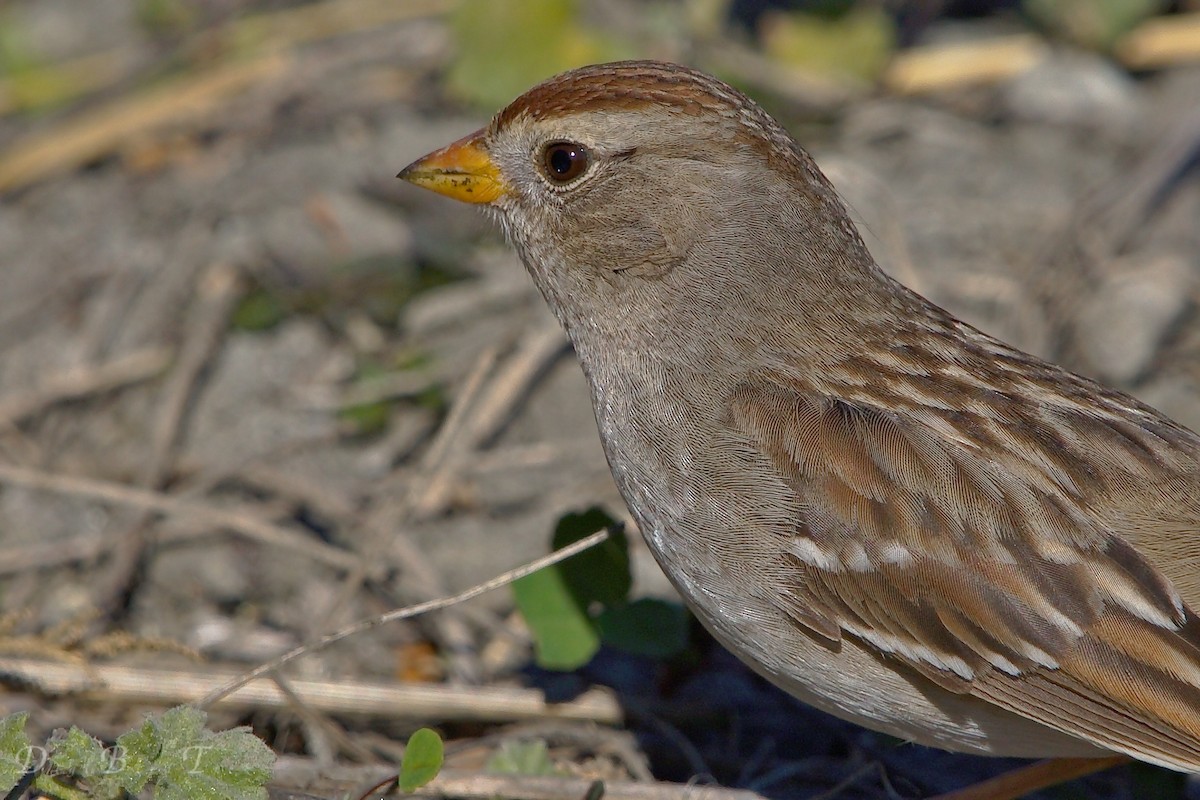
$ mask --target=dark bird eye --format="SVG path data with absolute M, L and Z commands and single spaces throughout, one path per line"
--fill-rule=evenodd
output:
M 557 142 L 547 146 L 543 153 L 543 165 L 546 176 L 554 183 L 565 184 L 577 178 L 585 172 L 590 162 L 589 156 L 585 148 L 578 144 L 567 142 Z

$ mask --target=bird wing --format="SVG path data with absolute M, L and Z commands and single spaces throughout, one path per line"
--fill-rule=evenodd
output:
M 1140 406 L 1137 414 L 1087 410 L 1078 403 L 1045 401 L 1024 410 L 973 394 L 960 403 L 870 402 L 871 390 L 823 395 L 772 379 L 743 383 L 729 399 L 730 424 L 757 444 L 796 494 L 802 513 L 774 571 L 784 577 L 776 597 L 780 607 L 807 632 L 836 649 L 844 635 L 854 637 L 953 692 L 976 696 L 1022 716 L 1136 758 L 1187 771 L 1200 770 L 1200 620 L 1185 604 L 1170 581 L 1140 553 L 1118 527 L 1112 496 L 1154 466 L 1167 470 L 1171 424 Z

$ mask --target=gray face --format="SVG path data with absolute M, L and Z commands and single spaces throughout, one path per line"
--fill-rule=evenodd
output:
M 591 337 L 601 335 L 608 344 L 691 352 L 717 328 L 736 334 L 745 315 L 820 316 L 831 275 L 803 266 L 822 262 L 813 253 L 831 250 L 855 254 L 862 262 L 857 272 L 876 272 L 854 231 L 844 226 L 841 205 L 832 193 L 814 192 L 806 181 L 807 158 L 796 148 L 797 163 L 783 172 L 756 147 L 738 117 L 713 116 L 703 137 L 695 135 L 695 118 L 672 106 L 652 105 L 624 113 L 581 112 L 539 119 L 518 116 L 487 132 L 486 148 L 511 190 L 493 205 L 504 228 L 548 302 L 586 359 Z M 565 181 L 555 173 L 551 159 L 557 147 L 572 147 L 586 164 Z M 662 337 L 664 326 L 671 326 L 680 336 Z

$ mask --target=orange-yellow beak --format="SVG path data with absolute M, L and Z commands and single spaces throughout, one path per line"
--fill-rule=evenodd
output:
M 498 170 L 483 146 L 483 130 L 472 134 L 427 155 L 404 168 L 397 177 L 438 193 L 464 202 L 476 204 L 490 203 L 509 191 Z

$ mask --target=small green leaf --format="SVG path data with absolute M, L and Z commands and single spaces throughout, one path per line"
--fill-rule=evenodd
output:
M 557 550 L 608 527 L 610 534 L 606 541 L 556 565 L 563 575 L 567 585 L 581 607 L 587 609 L 594 603 L 608 606 L 625 602 L 632 586 L 627 537 L 616 521 L 601 508 L 593 507 L 581 513 L 568 513 L 559 519 L 552 540 L 552 549 Z
M 50 765 L 57 771 L 88 779 L 104 774 L 110 768 L 112 760 L 111 756 L 102 743 L 77 727 L 73 727 L 64 733 L 54 733 L 48 744 Z
M 207 714 L 193 707 L 179 706 L 166 712 L 159 717 L 155 725 L 162 752 L 154 764 L 155 800 L 263 800 L 267 797 L 266 784 L 270 780 L 274 757 L 270 749 L 245 727 L 215 733 L 204 729 Z
M 146 720 L 141 726 L 119 737 L 111 749 L 77 728 L 54 736 L 49 743 L 50 763 L 58 773 L 71 776 L 88 784 L 87 798 L 118 798 L 140 793 L 147 785 L 153 784 L 155 800 L 265 800 L 274 757 L 269 748 L 246 729 L 236 729 L 217 733 L 204 729 L 207 715 L 198 709 L 182 706 Z M 52 794 L 73 797 L 64 787 Z
M 339 421 L 349 428 L 354 436 L 366 437 L 378 434 L 386 430 L 391 416 L 392 404 L 384 400 L 345 407 L 340 410 L 337 415 Z
M 405 793 L 410 793 L 433 780 L 438 774 L 444 762 L 444 748 L 442 740 L 436 732 L 428 728 L 420 728 L 410 737 L 406 746 L 399 771 L 398 782 L 400 790 Z
M 551 566 L 516 581 L 511 585 L 516 604 L 530 629 L 534 639 L 536 662 L 545 669 L 568 671 L 575 669 L 587 663 L 599 648 L 599 636 L 591 619 L 569 590 L 560 571 Z
M 0 719 L 0 794 L 6 794 L 15 787 L 28 770 L 38 765 L 32 763 L 34 752 L 30 741 L 24 731 L 28 717 L 27 712 L 18 712 Z
M 669 658 L 683 651 L 689 644 L 690 614 L 682 605 L 652 598 L 642 598 L 631 603 L 606 610 L 596 620 L 602 643 L 622 651 L 659 659 Z
M 485 765 L 486 771 L 495 773 L 534 776 L 547 776 L 560 774 L 549 755 L 546 742 L 540 738 L 526 741 L 506 741 L 494 752 Z
M 151 779 L 156 769 L 156 762 L 163 754 L 164 744 L 154 719 L 146 719 L 141 726 L 118 737 L 111 753 L 111 759 L 115 768 L 100 776 L 86 775 L 90 780 L 100 777 L 116 784 L 122 791 L 132 794 L 139 793 Z
M 600 640 L 593 618 L 607 607 L 625 602 L 632 583 L 626 537 L 613 518 L 599 508 L 591 508 L 584 512 L 567 514 L 560 518 L 552 538 L 553 549 L 557 550 L 605 527 L 610 529 L 609 540 L 571 558 L 514 582 L 512 586 L 516 604 L 533 633 L 537 663 L 545 669 L 568 671 L 586 664 L 599 648 Z
M 284 320 L 290 311 L 276 295 L 260 288 L 249 292 L 242 298 L 233 313 L 231 323 L 234 328 L 247 331 L 263 331 L 274 327 Z

